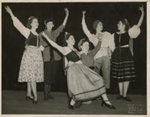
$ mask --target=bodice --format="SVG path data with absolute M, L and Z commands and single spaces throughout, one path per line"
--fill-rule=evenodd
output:
M 128 33 L 126 32 L 127 33 L 119 34 L 115 33 L 115 46 L 117 47 L 127 45 L 129 44 L 129 40 L 130 38 Z
M 80 58 L 76 52 L 74 51 L 72 51 L 66 55 L 67 60 L 69 61 L 76 62 L 80 60 Z
M 39 40 L 38 36 L 34 34 L 33 34 L 31 31 L 27 40 L 26 38 L 26 45 L 39 46 Z

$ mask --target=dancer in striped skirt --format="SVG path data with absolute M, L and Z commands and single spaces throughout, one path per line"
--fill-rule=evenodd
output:
M 128 96 L 127 98 L 127 93 L 130 81 L 136 80 L 135 79 L 136 75 L 135 71 L 135 67 L 133 57 L 133 39 L 137 38 L 137 37 L 140 33 L 140 27 L 142 23 L 144 16 L 144 12 L 143 7 L 140 7 L 139 9 L 141 12 L 141 16 L 137 25 L 134 25 L 134 26 L 130 28 L 129 24 L 127 20 L 128 19 L 123 19 L 119 21 L 118 26 L 117 24 L 119 32 L 116 32 L 114 35 L 114 40 L 116 48 L 115 49 L 112 55 L 112 77 L 115 79 L 117 79 L 119 87 L 120 95 L 116 97 L 118 98 L 116 99 L 122 99 L 127 101 L 131 101 L 131 100 Z

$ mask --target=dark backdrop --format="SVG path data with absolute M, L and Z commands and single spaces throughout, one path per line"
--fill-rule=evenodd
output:
M 101 20 L 104 25 L 104 30 L 112 33 L 116 31 L 116 26 L 119 18 L 127 18 L 131 26 L 132 26 L 138 22 L 140 15 L 138 8 L 139 6 L 144 5 L 146 11 L 146 3 L 138 2 L 124 2 L 120 3 L 118 2 L 108 3 L 104 3 L 100 2 L 95 3 L 90 3 L 2 3 L 2 89 L 13 90 L 26 90 L 26 83 L 17 83 L 19 69 L 22 56 L 24 49 L 25 43 L 24 45 L 25 40 L 23 36 L 13 27 L 12 21 L 9 15 L 5 12 L 4 6 L 9 5 L 15 15 L 19 18 L 21 22 L 25 25 L 29 16 L 38 16 L 40 26 L 39 27 L 38 32 L 43 31 L 44 27 L 43 21 L 47 18 L 52 17 L 55 19 L 55 27 L 59 26 L 63 22 L 65 15 L 64 8 L 67 7 L 70 13 L 68 21 L 65 30 L 60 35 L 57 42 L 61 45 L 63 41 L 64 33 L 66 30 L 74 35 L 77 42 L 82 38 L 86 37 L 83 32 L 81 27 L 82 9 L 87 11 L 86 17 L 86 21 L 90 31 L 93 32 L 92 25 L 93 21 L 97 19 Z M 146 94 L 146 31 L 147 33 L 146 26 L 146 14 L 145 12 L 145 17 L 141 27 L 141 33 L 138 38 L 134 40 L 134 56 L 137 74 L 136 82 L 130 84 L 129 93 L 136 94 Z M 66 91 L 66 78 L 63 73 L 62 64 L 61 63 L 59 72 L 54 85 L 53 83 L 53 91 Z M 111 86 L 110 93 L 118 93 L 118 87 L 116 83 L 111 80 Z M 38 90 L 43 91 L 43 85 L 41 82 L 38 86 Z

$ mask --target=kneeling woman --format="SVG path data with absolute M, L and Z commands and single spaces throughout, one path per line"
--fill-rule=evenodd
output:
M 47 37 L 44 32 L 42 34 L 52 46 L 59 50 L 67 59 L 68 63 L 67 78 L 68 92 L 69 96 L 71 99 L 69 106 L 70 109 L 73 109 L 76 102 L 81 101 L 86 101 L 91 100 L 95 98 L 102 96 L 103 101 L 102 102 L 102 106 L 105 106 L 111 109 L 115 109 L 115 108 L 108 99 L 107 94 L 106 96 L 106 91 L 102 77 L 92 70 L 86 66 L 82 64 L 82 61 L 81 61 L 79 52 L 74 48 L 75 42 L 74 36 L 70 34 L 66 34 L 65 37 L 65 41 L 67 45 L 68 46 L 62 47 L 58 45 Z

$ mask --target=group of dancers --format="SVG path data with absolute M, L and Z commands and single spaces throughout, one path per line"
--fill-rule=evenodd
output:
M 106 31 L 103 31 L 103 23 L 98 20 L 94 21 L 93 26 L 95 32 L 93 35 L 88 28 L 86 22 L 86 11 L 82 11 L 82 19 L 81 23 L 83 31 L 87 37 L 80 40 L 78 44 L 78 50 L 74 46 L 76 41 L 73 35 L 69 33 L 65 33 L 65 45 L 61 46 L 56 43 L 57 38 L 62 31 L 65 27 L 69 16 L 69 9 L 65 8 L 66 15 L 62 24 L 56 30 L 52 30 L 54 26 L 54 19 L 50 18 L 44 21 L 45 27 L 44 31 L 38 34 L 36 31 L 39 25 L 37 17 L 32 16 L 28 18 L 27 26 L 24 26 L 19 20 L 13 13 L 9 6 L 6 6 L 5 9 L 10 15 L 12 19 L 14 25 L 17 30 L 24 36 L 26 40 L 25 42 L 26 44 L 21 63 L 20 68 L 18 82 L 27 82 L 27 92 L 26 99 L 31 99 L 35 105 L 38 101 L 37 88 L 37 82 L 44 82 L 44 99 L 46 100 L 55 98 L 50 94 L 52 84 L 57 73 L 59 66 L 60 56 L 57 50 L 62 54 L 65 62 L 65 66 L 67 78 L 68 94 L 70 98 L 68 106 L 70 109 L 79 108 L 82 104 L 90 101 L 97 98 L 101 98 L 102 101 L 101 106 L 104 106 L 110 109 L 116 109 L 116 108 L 107 97 L 106 89 L 110 89 L 110 74 L 112 78 L 118 81 L 119 89 L 119 95 L 115 98 L 121 100 L 132 101 L 127 95 L 128 88 L 131 81 L 135 79 L 136 75 L 133 57 L 133 39 L 137 38 L 141 31 L 140 28 L 144 18 L 144 10 L 143 6 L 139 7 L 141 15 L 137 24 L 131 27 L 127 19 L 120 19 L 117 25 L 118 31 L 112 34 Z M 90 41 L 94 45 L 94 49 L 90 50 Z M 51 51 L 51 46 L 56 49 L 56 50 Z M 100 75 L 100 71 L 102 72 L 102 76 Z

